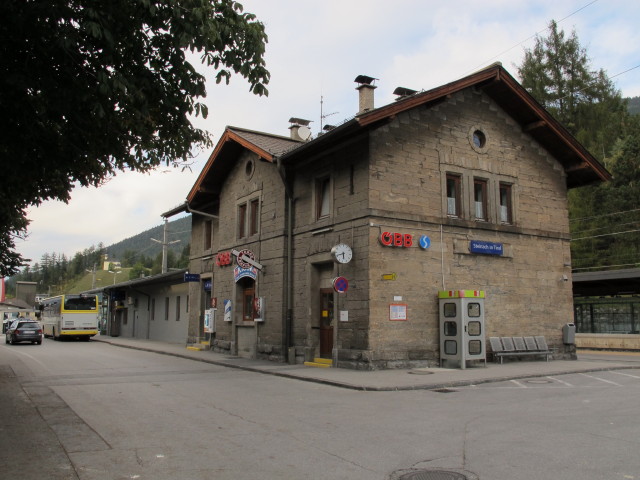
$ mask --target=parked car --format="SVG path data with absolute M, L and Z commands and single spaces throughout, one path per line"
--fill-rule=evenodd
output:
M 25 341 L 29 341 L 35 344 L 42 344 L 42 328 L 38 322 L 30 320 L 15 320 L 8 328 L 6 333 L 5 340 L 7 344 L 13 344 Z

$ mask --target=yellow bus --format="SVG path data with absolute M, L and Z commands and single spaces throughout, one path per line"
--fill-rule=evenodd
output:
M 88 340 L 98 333 L 99 307 L 98 296 L 93 294 L 69 294 L 52 297 L 42 300 L 39 305 L 40 315 L 44 336 L 56 339 L 65 338 L 74 338 Z

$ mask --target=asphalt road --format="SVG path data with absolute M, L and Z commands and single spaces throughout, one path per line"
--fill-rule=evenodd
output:
M 0 479 L 230 479 L 380 479 L 399 479 L 422 470 L 429 471 L 436 480 L 447 470 L 470 480 L 523 480 L 549 478 L 568 480 L 640 480 L 640 418 L 637 414 L 640 389 L 640 369 L 532 378 L 435 391 L 361 392 L 234 369 L 164 355 L 121 348 L 97 342 L 56 342 L 45 338 L 42 346 L 0 344 L 0 470 Z

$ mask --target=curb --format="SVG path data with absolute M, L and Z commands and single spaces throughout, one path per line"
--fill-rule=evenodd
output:
M 480 379 L 455 381 L 432 384 L 397 386 L 372 386 L 352 384 L 326 379 L 293 375 L 289 373 L 261 369 L 244 365 L 239 365 L 222 361 L 196 357 L 175 352 L 169 352 L 140 346 L 126 345 L 104 339 L 91 338 L 96 341 L 119 347 L 159 354 L 225 367 L 300 381 L 319 384 L 357 391 L 384 392 L 395 391 L 430 390 L 435 390 L 491 383 L 503 382 L 512 380 L 541 377 L 540 373 L 521 374 Z M 640 365 L 617 365 L 609 367 L 601 367 L 574 369 L 565 370 L 553 373 L 553 375 L 564 375 L 576 373 L 598 372 L 602 371 L 636 369 L 640 369 Z

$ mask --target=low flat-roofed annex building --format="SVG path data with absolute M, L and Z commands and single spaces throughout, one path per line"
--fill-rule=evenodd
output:
M 85 292 L 102 294 L 102 321 L 101 330 L 109 336 L 153 340 L 187 345 L 188 341 L 189 307 L 189 283 L 186 269 L 180 269 L 141 278 L 124 281 Z
M 459 80 L 422 93 L 401 88 L 398 101 L 375 109 L 374 102 L 375 78 L 357 77 L 360 110 L 354 118 L 309 140 L 306 121 L 292 117 L 290 138 L 232 127 L 226 129 L 188 195 L 184 209 L 192 212 L 191 273 L 200 274 L 200 283 L 190 283 L 190 338 L 203 337 L 204 308 L 215 307 L 215 350 L 246 357 L 299 362 L 317 357 L 334 358 L 340 367 L 370 369 L 437 364 L 439 357 L 438 291 L 444 290 L 476 290 L 485 292 L 485 337 L 544 335 L 558 358 L 573 356 L 575 349 L 562 343 L 562 327 L 573 318 L 567 189 L 608 180 L 609 173 L 499 65 L 495 65 Z

